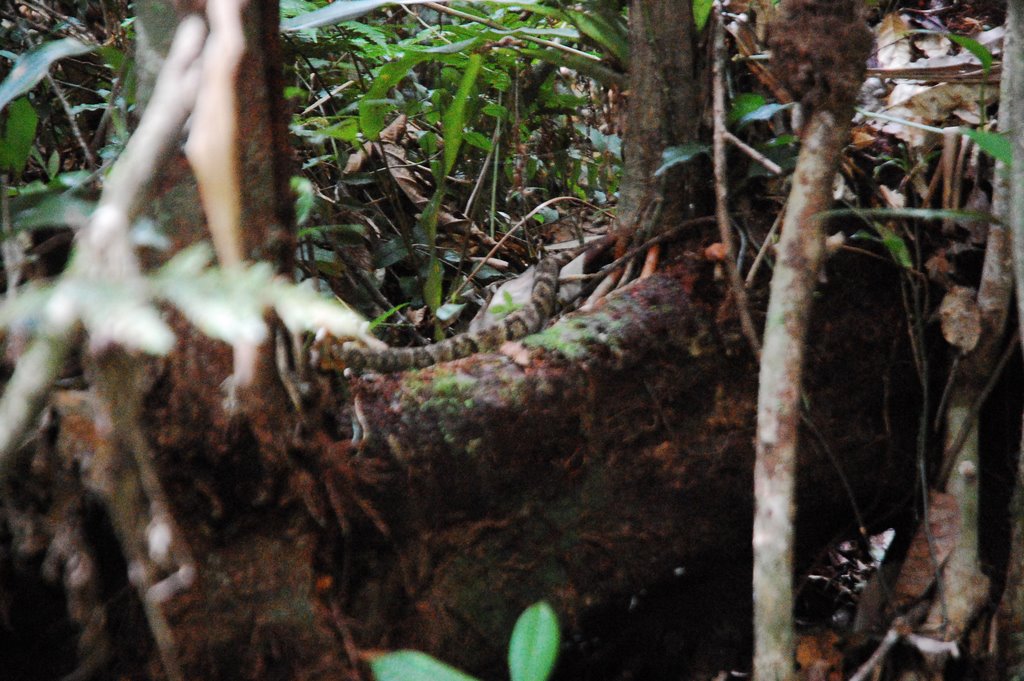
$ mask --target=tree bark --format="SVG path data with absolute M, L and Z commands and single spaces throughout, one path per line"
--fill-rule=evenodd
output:
M 657 178 L 654 174 L 662 164 L 662 154 L 667 148 L 698 141 L 703 94 L 695 47 L 697 42 L 691 4 L 683 2 L 633 0 L 630 7 L 630 84 L 627 122 L 623 142 L 625 166 L 621 185 L 616 226 L 621 235 L 642 240 L 653 235 L 687 217 L 706 214 L 711 196 L 703 186 L 694 164 L 676 166 Z

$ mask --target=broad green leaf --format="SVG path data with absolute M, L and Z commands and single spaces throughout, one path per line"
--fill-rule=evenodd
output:
M 449 44 L 444 44 L 428 48 L 422 50 L 423 54 L 431 55 L 448 54 L 457 54 L 466 51 L 481 42 L 478 38 L 474 37 L 465 40 Z
M 982 66 L 985 73 L 990 71 L 993 61 L 993 55 L 987 48 L 977 41 L 969 37 L 953 34 L 945 34 L 947 38 L 967 50 L 978 59 Z
M 697 156 L 708 152 L 709 148 L 707 145 L 695 143 L 689 143 L 683 145 L 670 147 L 664 150 L 662 157 L 662 164 L 655 173 L 655 176 L 660 176 L 673 167 L 688 162 Z
M 750 123 L 756 121 L 763 121 L 771 119 L 777 113 L 792 108 L 793 104 L 768 103 L 758 107 L 740 117 L 737 121 L 737 126 L 741 128 Z
M 154 294 L 170 302 L 202 332 L 212 338 L 231 343 L 240 342 L 259 343 L 265 338 L 266 332 L 263 316 L 265 308 L 273 302 L 273 270 L 268 263 L 257 263 L 244 268 L 231 271 L 205 267 L 210 262 L 211 252 L 207 245 L 202 244 L 180 251 L 153 276 Z
M 971 139 L 984 151 L 1007 166 L 1012 166 L 1012 142 L 1006 133 L 967 128 L 961 128 L 961 134 Z
M 693 0 L 692 8 L 695 24 L 698 32 L 703 30 L 710 15 L 713 4 L 712 0 Z
M 541 601 L 528 608 L 519 618 L 515 625 L 509 645 L 508 659 L 511 681 L 547 681 L 553 669 L 559 651 L 560 639 L 559 627 L 556 614 L 548 603 Z
M 478 681 L 476 678 L 418 651 L 404 650 L 383 655 L 370 661 L 371 670 L 378 681 Z
M 486 115 L 490 116 L 502 121 L 506 121 L 510 118 L 510 113 L 507 107 L 491 101 L 482 107 L 481 112 Z
M 627 82 L 624 74 L 591 59 L 578 55 L 551 48 L 545 49 L 519 48 L 517 52 L 525 57 L 534 58 L 562 67 L 563 66 L 571 69 L 582 75 L 592 78 L 605 85 L 625 85 Z
M 21 176 L 26 164 L 35 139 L 38 117 L 28 98 L 23 97 L 11 103 L 8 111 L 3 137 L 0 144 L 0 171 L 12 173 L 16 178 Z
M 732 105 L 727 117 L 727 123 L 732 126 L 745 116 L 755 111 L 766 104 L 767 102 L 764 96 L 758 93 L 749 92 L 745 92 L 737 95 L 732 101 Z
M 280 0 L 280 12 L 282 18 L 290 18 L 302 14 L 311 12 L 317 9 L 316 4 L 307 0 Z
M 395 101 L 388 99 L 371 98 L 365 97 L 360 100 L 358 105 L 359 111 L 360 126 L 368 139 L 375 140 L 385 126 L 387 113 L 395 111 Z
M 95 202 L 86 200 L 69 193 L 48 190 L 44 193 L 18 196 L 11 200 L 11 206 L 14 227 L 18 230 L 28 230 L 46 227 L 60 227 L 65 226 L 78 227 L 84 224 L 95 208 Z
M 479 149 L 488 154 L 492 148 L 491 138 L 474 130 L 465 131 L 463 139 L 464 143 Z
M 448 175 L 452 171 L 459 152 L 468 122 L 467 117 L 470 100 L 475 90 L 476 81 L 482 65 L 482 56 L 478 53 L 470 56 L 467 66 L 451 105 L 444 113 L 442 119 L 442 126 L 444 138 L 444 175 Z M 439 183 L 442 178 L 436 178 Z
M 616 58 L 622 65 L 629 65 L 629 42 L 626 26 L 614 23 L 599 14 L 566 10 L 565 12 L 571 22 L 578 27 L 580 31 Z
M 92 51 L 96 47 L 87 45 L 73 38 L 66 38 L 46 43 L 34 48 L 20 56 L 5 79 L 0 85 L 0 111 L 15 98 L 31 90 L 46 74 L 53 63 L 66 57 L 84 54 Z

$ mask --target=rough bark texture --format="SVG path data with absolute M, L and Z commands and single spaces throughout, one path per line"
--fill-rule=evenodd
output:
M 788 681 L 796 678 L 794 654 L 793 550 L 797 473 L 797 455 L 804 387 L 805 346 L 814 296 L 824 258 L 824 225 L 821 213 L 831 207 L 834 177 L 848 137 L 849 123 L 872 41 L 856 2 L 823 3 L 812 0 L 789 0 L 772 27 L 773 71 L 805 108 L 808 120 L 793 178 L 772 278 L 760 368 L 754 484 L 756 504 L 753 533 L 754 559 L 754 680 L 759 681 Z M 844 51 L 836 52 L 834 44 L 821 39 L 826 29 L 843 36 Z
M 701 185 L 694 164 L 675 167 L 659 178 L 653 174 L 662 164 L 662 153 L 669 147 L 697 141 L 700 124 L 701 82 L 697 76 L 694 25 L 691 6 L 687 3 L 634 0 L 630 7 L 630 83 L 627 126 L 624 135 L 624 172 L 621 185 L 617 222 L 619 232 L 627 236 L 639 231 L 640 236 L 650 236 L 679 219 L 705 213 L 699 206 L 696 214 L 691 203 L 699 199 L 705 203 L 711 198 Z
M 1000 662 L 1009 678 L 1020 678 L 1024 673 L 1024 457 L 1020 457 L 1016 477 L 1016 488 L 1010 508 L 1012 546 L 1008 565 L 1005 591 L 1001 600 L 999 613 L 1000 633 Z M 1024 137 L 1016 133 L 1013 138 L 1013 160 L 1009 183 L 1012 188 L 1007 213 L 1011 235 L 1013 267 L 1016 283 L 1018 323 L 1024 329 L 1024 230 L 1024 192 L 1021 188 L 1024 181 Z M 1003 67 L 1009 71 L 1005 89 L 1010 98 L 1002 104 L 1010 106 L 1008 130 L 1019 129 L 1024 120 L 1024 66 L 1021 47 L 1024 43 L 1024 8 L 1018 0 L 1009 2 L 1007 21 L 1007 64 Z M 1024 452 L 1024 441 L 1019 449 Z

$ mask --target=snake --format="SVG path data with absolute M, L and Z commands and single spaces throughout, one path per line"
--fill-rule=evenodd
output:
M 560 270 L 568 263 L 586 251 L 590 244 L 545 257 L 537 264 L 529 301 L 491 326 L 475 331 L 462 333 L 430 345 L 418 347 L 374 349 L 332 339 L 321 342 L 317 348 L 319 369 L 329 371 L 350 370 L 357 374 L 369 371 L 384 374 L 424 368 L 437 364 L 467 357 L 475 353 L 496 351 L 505 342 L 519 339 L 540 331 L 553 314 L 556 306 Z

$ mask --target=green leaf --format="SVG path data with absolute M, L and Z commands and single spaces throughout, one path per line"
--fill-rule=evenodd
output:
M 342 22 L 361 17 L 383 6 L 395 4 L 400 5 L 421 4 L 430 0 L 351 0 L 343 1 L 339 0 L 320 9 L 283 21 L 281 25 L 281 31 L 287 32 L 303 30 Z M 515 4 L 529 4 L 535 0 L 516 0 Z M 489 0 L 493 2 L 512 2 L 512 0 Z
M 708 145 L 693 143 L 688 143 L 683 145 L 670 147 L 664 150 L 662 157 L 662 164 L 655 173 L 655 176 L 660 176 L 673 167 L 688 162 L 700 154 L 708 153 L 709 149 Z
M 38 118 L 37 114 L 28 99 L 23 97 L 11 103 L 8 113 L 2 141 L 0 145 L 0 171 L 12 173 L 16 178 L 20 176 L 24 169 L 34 142 Z
M 464 134 L 464 143 L 479 149 L 485 152 L 490 152 L 492 147 L 491 140 L 490 138 L 474 130 L 467 130 Z
M 59 172 L 60 168 L 60 156 L 58 151 L 54 149 L 47 161 L 46 170 L 47 176 L 51 179 L 55 178 Z
M 45 192 L 19 196 L 12 199 L 11 206 L 14 224 L 18 230 L 27 230 L 45 227 L 80 226 L 84 224 L 95 208 L 95 202 L 87 201 L 72 194 L 47 189 Z
M 993 55 L 987 48 L 977 41 L 971 38 L 964 36 L 952 34 L 946 34 L 947 38 L 967 50 L 979 60 L 986 74 L 990 71 L 993 61 Z
M 291 188 L 295 196 L 295 204 L 296 224 L 301 226 L 307 223 L 311 215 L 315 202 L 315 193 L 313 185 L 307 178 L 300 176 L 293 176 L 291 179 Z
M 1008 166 L 1012 166 L 1012 142 L 1006 133 L 967 128 L 961 128 L 960 133 L 975 142 L 981 149 L 997 160 Z
M 370 332 L 382 324 L 389 318 L 402 309 L 408 306 L 410 303 L 402 303 L 391 308 L 374 319 L 369 324 L 368 329 Z
M 368 139 L 375 140 L 384 128 L 386 123 L 385 119 L 387 114 L 395 111 L 395 101 L 388 99 L 382 99 L 363 97 L 358 103 L 360 126 Z
M 733 125 L 745 116 L 764 106 L 767 102 L 764 96 L 758 93 L 749 92 L 745 92 L 737 95 L 732 101 L 732 105 L 727 117 L 727 122 L 729 126 Z
M 408 650 L 404 650 L 380 656 L 370 661 L 370 667 L 377 681 L 478 681 L 476 678 L 420 652 Z
M 894 261 L 900 265 L 908 269 L 913 268 L 913 262 L 911 258 L 909 249 L 903 239 L 893 230 L 882 223 L 877 222 L 872 225 L 882 238 L 882 243 L 889 252 Z
M 60 40 L 44 43 L 21 55 L 15 63 L 12 69 L 0 86 L 0 110 L 17 97 L 31 90 L 46 74 L 53 63 L 66 57 L 84 54 L 92 51 L 96 47 L 87 45 L 73 38 L 65 38 Z
M 281 27 L 282 32 L 289 32 L 318 27 L 342 22 L 361 17 L 385 5 L 394 4 L 404 5 L 421 3 L 426 0 L 348 0 L 335 2 L 319 9 L 293 17 L 282 22 Z
M 491 304 L 488 308 L 488 312 L 499 318 L 504 317 L 522 308 L 522 305 L 516 303 L 509 291 L 503 291 L 503 299 L 501 303 L 497 304 Z
M 268 263 L 260 262 L 241 269 L 225 270 L 205 267 L 211 257 L 208 245 L 202 244 L 181 251 L 162 267 L 154 278 L 155 294 L 171 302 L 198 328 L 209 337 L 232 343 L 238 342 L 261 343 L 267 333 L 263 318 L 265 307 L 272 302 L 274 272 Z
M 585 76 L 592 78 L 605 85 L 612 85 L 627 86 L 626 76 L 621 72 L 586 57 L 551 48 L 542 49 L 526 48 L 520 48 L 516 51 L 525 57 L 534 58 L 562 67 L 567 67 Z
M 307 238 L 321 239 L 330 236 L 334 244 L 350 246 L 362 244 L 366 231 L 365 226 L 357 223 L 349 223 L 345 224 L 337 224 L 310 226 L 298 230 L 297 238 L 301 240 Z
M 629 47 L 628 32 L 625 25 L 612 22 L 600 14 L 566 10 L 565 13 L 569 19 L 581 32 L 614 57 L 622 65 L 629 65 Z
M 705 26 L 710 15 L 713 4 L 713 0 L 693 0 L 692 9 L 696 27 L 698 32 L 702 31 Z
M 508 659 L 511 681 L 546 681 L 552 672 L 558 653 L 560 641 L 559 627 L 556 614 L 548 603 L 541 601 L 528 608 L 519 618 L 514 628 L 509 645 Z
M 737 127 L 742 127 L 754 121 L 763 121 L 771 119 L 777 113 L 792 108 L 793 104 L 770 103 L 762 105 L 738 118 L 737 123 Z
M 444 138 L 444 175 L 448 175 L 452 171 L 459 152 L 468 122 L 467 115 L 469 104 L 475 90 L 475 86 L 482 64 L 482 56 L 478 53 L 470 56 L 467 66 L 451 105 L 444 113 L 442 119 L 442 127 Z M 436 178 L 439 183 L 442 178 Z

